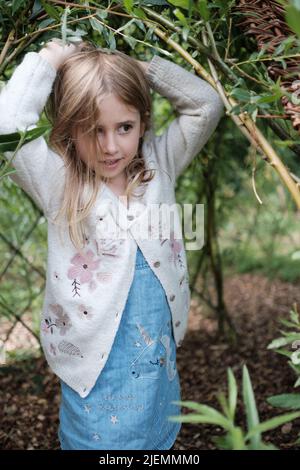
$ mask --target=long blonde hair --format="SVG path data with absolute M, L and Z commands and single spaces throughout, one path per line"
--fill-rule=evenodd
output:
M 92 156 L 99 154 L 99 142 L 97 136 L 97 124 L 99 120 L 99 101 L 103 95 L 112 93 L 123 101 L 126 105 L 133 106 L 139 111 L 141 120 L 145 124 L 145 132 L 152 126 L 152 106 L 150 88 L 144 73 L 133 58 L 120 51 L 97 47 L 85 40 L 80 44 L 78 52 L 67 58 L 58 70 L 53 87 L 45 108 L 46 116 L 52 125 L 52 129 L 49 137 L 49 144 L 64 160 L 66 169 L 62 204 L 53 222 L 65 221 L 69 228 L 69 235 L 73 244 L 81 253 L 85 243 L 85 233 L 83 221 L 89 214 L 96 200 L 101 184 L 105 179 L 86 164 L 79 156 L 74 137 L 79 129 L 89 137 L 87 148 L 88 161 L 92 161 Z M 154 176 L 153 170 L 147 170 L 142 153 L 143 136 L 139 142 L 138 151 L 125 170 L 127 183 L 125 195 L 129 197 L 134 194 L 134 189 L 152 180 Z

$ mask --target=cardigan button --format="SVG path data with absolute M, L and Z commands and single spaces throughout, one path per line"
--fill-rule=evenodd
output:
M 132 215 L 127 215 L 127 219 L 131 221 L 134 220 L 134 216 Z
M 180 326 L 181 322 L 179 321 L 178 320 L 175 324 L 175 328 L 176 327 Z
M 175 296 L 176 295 L 172 294 L 169 299 L 170 301 L 174 301 L 175 297 Z
M 160 262 L 159 261 L 155 261 L 157 262 L 153 262 L 155 263 L 153 264 L 155 268 L 158 268 L 160 266 Z

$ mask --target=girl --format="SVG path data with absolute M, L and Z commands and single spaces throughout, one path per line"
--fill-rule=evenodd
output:
M 78 45 L 62 46 L 59 40 L 52 40 L 38 52 L 28 52 L 2 91 L 0 97 L 0 134 L 34 128 L 44 107 L 52 126 L 48 144 L 40 137 L 22 146 L 12 160 L 16 171 L 11 178 L 29 194 L 44 213 L 48 223 L 48 249 L 46 290 L 41 317 L 41 341 L 47 362 L 60 379 L 61 395 L 59 437 L 62 449 L 171 449 L 181 425 L 168 420 L 168 416 L 180 414 L 180 408 L 173 402 L 180 400 L 180 386 L 176 362 L 176 348 L 181 345 L 186 330 L 190 300 L 189 279 L 178 210 L 172 213 L 174 225 L 169 225 L 157 218 L 158 209 L 175 206 L 175 187 L 177 178 L 199 152 L 215 129 L 224 109 L 218 95 L 210 85 L 182 67 L 156 55 L 148 63 L 136 60 L 119 51 L 98 48 L 87 42 Z M 153 130 L 150 88 L 168 98 L 178 114 L 162 135 L 156 136 Z

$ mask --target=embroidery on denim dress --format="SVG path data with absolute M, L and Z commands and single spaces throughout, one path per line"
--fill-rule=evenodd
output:
M 162 328 L 160 331 L 159 339 L 153 340 L 143 327 L 139 324 L 136 324 L 144 341 L 146 346 L 143 350 L 131 364 L 131 373 L 133 378 L 140 379 L 158 379 L 160 368 L 166 365 L 166 370 L 169 381 L 172 381 L 176 375 L 177 371 L 176 364 L 176 360 L 171 360 L 172 351 L 171 344 L 171 337 L 165 334 L 161 335 Z M 138 340 L 135 344 L 140 346 Z
M 165 335 L 161 337 L 161 341 L 164 346 L 166 350 L 167 355 L 166 362 L 166 368 L 169 381 L 172 381 L 176 375 L 177 371 L 176 366 L 176 360 L 172 361 L 171 360 L 172 351 L 171 344 L 171 340 L 169 336 Z
M 164 366 L 166 358 L 166 350 L 160 340 L 153 340 L 143 327 L 139 324 L 137 324 L 137 327 L 143 340 L 146 345 L 142 351 L 134 360 L 130 365 L 131 373 L 132 377 L 136 379 L 159 379 L 159 369 Z

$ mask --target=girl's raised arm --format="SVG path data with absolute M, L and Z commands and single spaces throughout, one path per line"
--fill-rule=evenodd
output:
M 172 177 L 174 185 L 177 178 L 199 152 L 214 131 L 222 115 L 224 107 L 220 97 L 213 87 L 204 80 L 178 65 L 157 55 L 155 55 L 149 63 L 144 65 L 139 61 L 153 90 L 168 99 L 178 113 L 178 117 L 174 119 L 161 136 L 154 136 L 154 143 L 160 164 Z
M 46 47 L 39 52 L 28 52 L 21 63 L 17 66 L 9 81 L 0 92 L 0 134 L 10 134 L 19 130 L 23 131 L 35 128 L 52 88 L 57 69 L 62 61 L 66 58 L 67 53 L 65 48 L 64 54 L 59 54 L 58 44 L 48 43 Z M 63 160 L 48 147 L 44 138 L 40 137 L 23 145 L 13 158 L 12 164 L 16 172 L 9 175 L 11 179 L 24 189 L 46 215 L 51 193 L 55 190 L 59 171 L 63 175 Z M 4 152 L 4 156 L 9 159 L 13 157 L 13 152 Z M 68 50 L 68 54 L 73 53 L 75 46 L 69 46 L 73 48 Z

